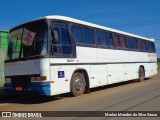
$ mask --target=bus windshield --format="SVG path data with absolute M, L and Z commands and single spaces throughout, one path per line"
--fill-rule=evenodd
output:
M 32 57 L 46 55 L 48 50 L 48 36 L 47 23 L 45 21 L 39 20 L 41 21 L 36 21 L 24 24 L 16 28 L 11 30 L 9 34 L 8 52 L 6 60 L 16 59 L 27 58 Z

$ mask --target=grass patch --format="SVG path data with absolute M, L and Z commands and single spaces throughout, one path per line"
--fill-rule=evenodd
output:
M 158 66 L 158 69 L 160 69 L 160 60 L 159 58 L 157 62 Z

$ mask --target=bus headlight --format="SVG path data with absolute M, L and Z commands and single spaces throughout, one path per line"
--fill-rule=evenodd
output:
M 5 78 L 5 82 L 7 83 L 11 83 L 11 78 Z

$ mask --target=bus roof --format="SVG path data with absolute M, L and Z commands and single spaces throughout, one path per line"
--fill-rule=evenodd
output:
M 84 25 L 96 28 L 103 29 L 101 30 L 106 30 L 112 32 L 118 33 L 123 35 L 127 35 L 133 37 L 140 38 L 138 39 L 143 39 L 151 41 L 155 41 L 154 40 L 153 38 L 148 38 L 137 35 L 122 31 L 114 29 L 107 27 L 106 27 L 99 25 L 88 22 L 87 22 L 80 20 L 69 17 L 56 15 L 52 15 L 48 16 L 40 17 L 31 21 L 30 22 L 42 19 L 49 19 L 62 20 L 75 23 Z M 24 22 L 23 24 L 25 24 Z

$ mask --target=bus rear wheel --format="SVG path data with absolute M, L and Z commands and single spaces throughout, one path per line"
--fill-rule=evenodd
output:
M 84 75 L 81 73 L 74 73 L 71 80 L 71 91 L 73 95 L 74 96 L 78 96 L 83 94 L 85 90 L 86 86 L 86 83 Z
M 144 80 L 145 76 L 145 72 L 143 67 L 139 67 L 138 77 L 139 76 L 138 82 L 142 82 Z

